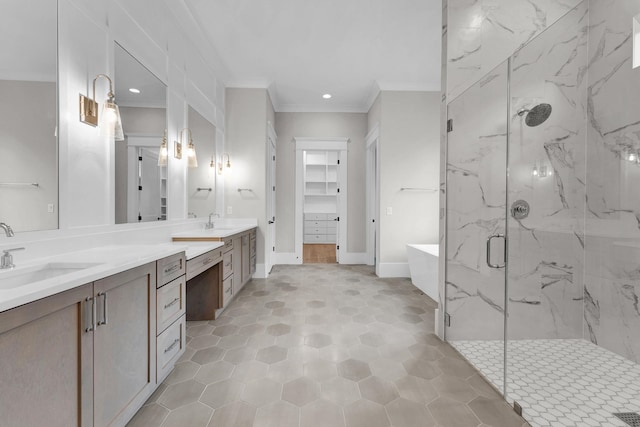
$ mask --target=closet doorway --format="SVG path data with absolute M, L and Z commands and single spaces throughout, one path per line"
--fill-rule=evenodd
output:
M 321 139 L 295 138 L 296 144 L 296 256 L 304 263 L 340 263 L 340 248 L 346 249 L 346 183 L 347 147 L 348 139 Z

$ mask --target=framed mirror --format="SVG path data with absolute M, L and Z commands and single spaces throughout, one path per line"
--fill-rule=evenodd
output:
M 115 224 L 167 220 L 167 172 L 166 151 L 161 150 L 167 124 L 167 86 L 121 46 L 115 42 L 114 55 L 114 80 L 115 98 L 120 111 L 125 140 L 115 142 Z
M 217 169 L 216 165 L 215 140 L 216 130 L 215 126 L 189 105 L 188 112 L 188 128 L 191 132 L 193 143 L 196 150 L 198 163 L 198 167 L 190 167 L 188 170 L 188 186 L 187 190 L 188 198 L 188 217 L 192 218 L 197 217 L 207 217 L 210 213 L 215 212 L 215 202 L 216 194 L 215 189 Z M 182 142 L 184 146 L 188 146 L 188 138 Z M 186 135 L 188 133 L 185 129 L 182 134 Z
M 3 17 L 0 27 L 0 38 L 3 42 L 0 58 L 0 222 L 7 223 L 15 232 L 58 229 L 58 159 L 57 128 L 58 119 L 57 104 L 57 1 L 41 0 L 26 2 L 19 0 L 4 0 L 2 5 Z

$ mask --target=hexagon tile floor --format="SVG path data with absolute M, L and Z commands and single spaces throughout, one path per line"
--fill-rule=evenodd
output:
M 435 303 L 416 289 L 408 279 L 380 279 L 366 266 L 306 265 L 275 267 L 269 278 L 249 282 L 224 313 L 216 321 L 188 323 L 188 348 L 175 369 L 130 423 L 128 427 L 386 427 L 520 427 L 527 425 L 477 372 L 451 347 L 432 334 Z
M 628 424 L 615 417 L 612 413 L 640 412 L 640 366 L 623 357 L 585 340 L 579 339 L 543 339 L 539 340 L 510 340 L 507 347 L 507 399 L 511 402 L 515 399 L 523 408 L 523 414 L 533 427 L 557 426 L 562 427 L 628 427 Z M 497 363 L 495 355 L 504 353 L 504 341 L 456 341 L 451 343 L 474 365 L 483 372 L 492 383 L 502 386 L 504 367 L 503 362 Z

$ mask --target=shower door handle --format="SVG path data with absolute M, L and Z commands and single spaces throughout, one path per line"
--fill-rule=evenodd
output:
M 500 265 L 498 264 L 492 264 L 491 261 L 491 243 L 492 239 L 496 238 L 500 238 L 505 239 L 505 236 L 502 234 L 496 234 L 498 235 L 493 235 L 488 238 L 486 242 L 486 261 L 487 265 L 491 268 L 499 269 L 505 267 L 505 264 Z M 504 258 L 506 261 L 506 252 Z M 506 240 L 505 242 L 505 250 L 506 248 Z

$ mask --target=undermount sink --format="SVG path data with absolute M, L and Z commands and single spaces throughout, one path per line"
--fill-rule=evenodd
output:
M 39 265 L 11 270 L 0 271 L 0 290 L 6 290 L 28 285 L 37 282 L 64 275 L 72 273 L 99 265 L 101 263 L 82 263 L 60 262 L 52 262 Z

